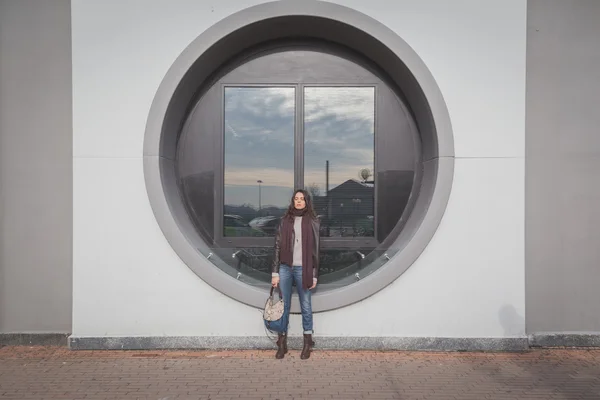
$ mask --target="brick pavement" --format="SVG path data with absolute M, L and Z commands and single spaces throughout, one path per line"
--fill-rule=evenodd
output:
M 188 399 L 290 399 L 297 398 L 320 399 L 484 400 L 489 399 L 600 399 L 600 350 L 536 350 L 520 353 L 431 353 L 427 352 L 315 351 L 309 361 L 300 360 L 298 351 L 294 350 L 282 360 L 274 360 L 274 351 L 72 351 L 56 347 L 5 347 L 0 349 L 0 398 L 25 400 L 42 399 L 148 399 L 161 400 Z

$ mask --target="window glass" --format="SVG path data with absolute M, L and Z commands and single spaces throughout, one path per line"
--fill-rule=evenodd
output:
M 374 200 L 375 196 L 374 163 L 375 87 L 305 87 L 304 92 L 304 180 L 307 190 L 312 194 L 315 211 L 321 218 L 321 237 L 375 237 Z
M 224 221 L 223 237 L 256 237 L 273 236 L 278 220 L 286 210 L 293 192 L 294 178 L 294 134 L 295 112 L 295 88 L 287 87 L 226 87 L 224 94 Z
M 400 233 L 411 203 L 420 169 L 418 133 L 410 113 L 394 90 L 369 70 L 345 58 L 323 52 L 296 48 L 266 54 L 236 66 L 203 92 L 187 118 L 178 141 L 177 172 L 186 210 L 197 234 L 211 249 L 205 255 L 213 264 L 234 278 L 252 285 L 268 285 L 271 277 L 274 237 L 281 217 L 288 207 L 295 185 L 302 186 L 312 194 L 314 208 L 321 221 L 320 290 L 348 285 L 372 272 L 389 259 L 391 245 Z

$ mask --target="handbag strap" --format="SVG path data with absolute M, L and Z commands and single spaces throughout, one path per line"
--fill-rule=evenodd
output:
M 273 286 L 271 286 L 270 293 L 270 297 L 273 297 L 273 295 L 275 287 Z M 279 295 L 280 300 L 281 299 L 283 298 L 279 285 L 277 287 Z

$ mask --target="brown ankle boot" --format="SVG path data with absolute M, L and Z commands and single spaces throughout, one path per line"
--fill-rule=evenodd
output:
M 284 355 L 288 352 L 287 345 L 287 335 L 285 334 L 279 333 L 278 336 L 277 344 L 278 348 L 276 355 L 276 359 L 280 359 L 284 358 Z
M 303 348 L 301 354 L 301 359 L 305 360 L 309 358 L 311 353 L 311 350 L 314 345 L 314 343 L 312 339 L 312 334 L 304 334 L 304 343 Z

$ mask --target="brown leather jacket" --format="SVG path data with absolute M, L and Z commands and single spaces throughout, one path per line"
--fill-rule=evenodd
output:
M 313 248 L 313 277 L 317 279 L 319 274 L 320 236 L 320 221 L 317 219 L 311 221 L 311 225 L 313 230 L 313 235 L 315 242 Z M 272 273 L 279 273 L 280 264 L 281 236 L 282 225 L 283 221 L 280 221 L 275 238 L 274 253 L 272 268 Z M 292 242 L 293 244 L 295 234 L 292 230 Z

